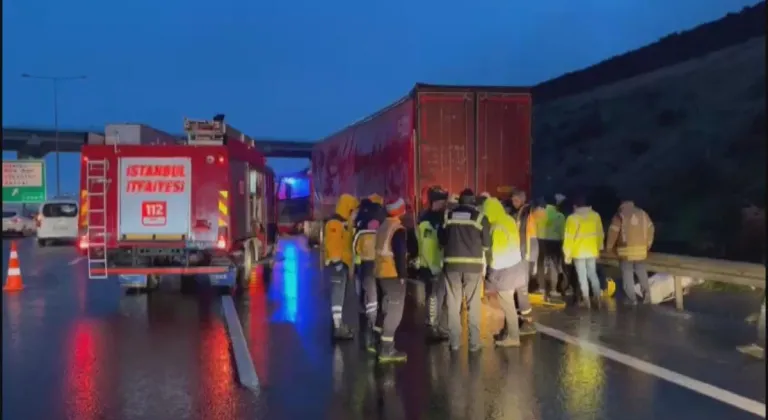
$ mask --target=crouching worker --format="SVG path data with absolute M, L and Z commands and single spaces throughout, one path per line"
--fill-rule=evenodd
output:
M 350 271 L 353 267 L 352 246 L 352 233 L 349 227 L 349 221 L 358 204 L 357 199 L 349 194 L 342 194 L 337 203 L 335 214 L 324 225 L 324 263 L 326 276 L 331 282 L 331 308 L 333 324 L 333 337 L 338 340 L 349 340 L 354 338 L 354 332 L 350 326 L 355 322 L 358 315 L 355 289 L 355 285 L 350 279 Z
M 401 199 L 386 205 L 387 218 L 377 231 L 375 245 L 375 266 L 374 270 L 377 281 L 382 293 L 382 307 L 380 311 L 382 330 L 380 339 L 381 343 L 378 358 L 380 362 L 395 361 L 405 361 L 408 355 L 399 351 L 395 348 L 394 337 L 402 318 L 406 295 L 407 257 L 407 240 L 406 231 L 400 219 L 406 214 L 405 202 Z
M 364 346 L 371 352 L 375 352 L 374 330 L 379 306 L 378 299 L 376 279 L 374 271 L 375 259 L 375 240 L 378 227 L 384 222 L 386 215 L 380 196 L 374 194 L 361 201 L 355 222 L 355 233 L 353 243 L 353 249 L 355 253 L 356 276 L 359 283 L 367 327 L 364 333 Z
M 515 291 L 521 289 L 526 283 L 528 266 L 523 260 L 520 247 L 519 231 L 515 219 L 508 215 L 500 201 L 491 197 L 484 200 L 483 211 L 490 225 L 491 233 L 491 250 L 487 268 L 488 272 L 487 279 L 489 285 L 488 289 L 497 291 L 498 302 L 504 314 L 504 325 L 499 333 L 494 335 L 495 345 L 503 347 L 514 347 L 520 345 L 519 321 L 515 301 Z

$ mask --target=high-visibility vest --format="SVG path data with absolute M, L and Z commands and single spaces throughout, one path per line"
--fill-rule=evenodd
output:
M 355 264 L 359 264 L 364 261 L 375 261 L 375 244 L 376 230 L 370 229 L 361 229 L 356 232 L 353 239 L 353 248 L 355 255 Z
M 379 228 L 376 233 L 375 244 L 375 260 L 374 275 L 378 278 L 398 278 L 398 274 L 393 252 L 391 246 L 391 241 L 396 231 L 403 228 L 399 219 L 387 218 L 383 224 Z
M 492 243 L 491 252 L 492 258 L 490 266 L 493 270 L 498 270 L 511 267 L 519 263 L 522 259 L 519 234 L 516 224 L 512 221 L 513 227 L 507 228 L 501 223 L 496 223 L 491 226 Z
M 443 253 L 438 240 L 437 231 L 429 221 L 423 221 L 418 226 L 417 237 L 419 252 L 418 264 L 420 268 L 428 268 L 434 274 L 438 274 L 442 269 L 442 265 Z
M 548 204 L 545 209 L 538 209 L 534 212 L 534 216 L 537 228 L 537 233 L 538 239 L 562 241 L 563 237 L 564 223 L 565 219 L 564 215 L 558 211 L 556 207 Z

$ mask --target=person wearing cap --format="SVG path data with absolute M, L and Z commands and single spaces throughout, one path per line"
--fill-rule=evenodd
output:
M 616 252 L 619 257 L 622 274 L 623 287 L 629 303 L 633 305 L 637 303 L 637 298 L 635 292 L 635 274 L 638 278 L 643 294 L 643 303 L 650 303 L 650 288 L 647 268 L 645 264 L 649 251 L 653 243 L 655 230 L 652 220 L 644 210 L 638 207 L 630 200 L 623 200 L 612 221 L 607 234 L 606 249 Z
M 520 246 L 519 230 L 513 217 L 507 214 L 501 202 L 495 198 L 487 198 L 483 205 L 483 212 L 490 223 L 491 233 L 491 250 L 488 265 L 488 273 L 487 277 L 488 289 L 495 290 L 496 301 L 504 314 L 504 324 L 500 331 L 494 335 L 494 341 L 497 346 L 504 347 L 515 347 L 520 346 L 519 323 L 515 301 L 515 291 L 525 284 L 528 269 L 522 257 Z
M 427 192 L 427 209 L 422 215 L 417 226 L 418 260 L 419 276 L 425 283 L 427 299 L 427 328 L 428 340 L 441 341 L 449 338 L 444 327 L 438 324 L 446 317 L 442 317 L 446 292 L 442 277 L 443 253 L 438 238 L 438 232 L 442 228 L 448 193 L 438 186 L 430 188 Z
M 539 247 L 537 277 L 536 281 L 539 289 L 544 289 L 545 302 L 553 302 L 552 292 L 560 292 L 558 285 L 558 277 L 563 271 L 562 244 L 565 222 L 565 217 L 556 206 L 556 199 L 553 195 L 549 200 L 541 198 L 534 215 L 537 228 L 537 236 Z
M 438 232 L 440 242 L 443 248 L 443 276 L 446 287 L 446 301 L 449 329 L 449 343 L 452 351 L 459 350 L 462 330 L 460 312 L 463 298 L 466 298 L 469 329 L 469 350 L 473 352 L 481 349 L 479 325 L 481 313 L 481 283 L 486 267 L 487 255 L 490 251 L 491 242 L 489 221 L 475 206 L 475 193 L 470 189 L 464 189 L 459 196 L 457 207 L 446 212 L 443 229 Z
M 514 189 L 510 200 L 511 208 L 511 215 L 515 220 L 519 230 L 520 246 L 524 263 L 527 267 L 525 285 L 520 287 L 516 291 L 515 296 L 517 300 L 517 307 L 521 318 L 520 335 L 526 335 L 535 334 L 536 330 L 534 325 L 533 314 L 529 296 L 530 267 L 533 266 L 533 274 L 536 275 L 537 269 L 536 265 L 534 264 L 537 260 L 539 251 L 536 226 L 534 217 L 531 213 L 531 208 L 527 201 L 527 196 L 525 191 L 518 189 Z
M 380 346 L 378 350 L 378 358 L 379 362 L 398 361 L 403 361 L 407 359 L 407 355 L 395 348 L 394 337 L 402 318 L 406 295 L 407 259 L 407 235 L 401 219 L 406 213 L 406 207 L 404 199 L 400 198 L 386 205 L 387 217 L 377 230 L 375 241 L 375 260 L 374 273 L 382 293 L 382 307 L 379 312 L 381 317 L 381 325 Z
M 600 306 L 601 287 L 597 271 L 597 261 L 603 248 L 604 232 L 600 215 L 591 208 L 584 197 L 575 197 L 574 202 L 574 212 L 566 219 L 563 243 L 563 251 L 565 263 L 574 265 L 578 278 L 582 300 L 582 305 L 589 309 L 593 306 Z M 590 287 L 593 295 L 590 299 Z
M 375 352 L 374 331 L 376 318 L 378 311 L 378 304 L 376 279 L 374 274 L 375 258 L 375 239 L 377 230 L 386 217 L 386 212 L 382 204 L 383 200 L 379 195 L 373 194 L 361 201 L 355 221 L 353 248 L 355 260 L 356 285 L 358 286 L 358 296 L 362 304 L 362 311 L 365 315 L 364 325 L 368 325 L 364 333 L 364 343 L 369 352 Z
M 353 238 L 350 220 L 358 205 L 358 201 L 355 197 L 348 194 L 342 194 L 338 200 L 334 215 L 325 222 L 324 229 L 324 239 L 323 243 L 325 271 L 331 282 L 331 307 L 333 326 L 333 337 L 338 340 L 348 340 L 354 338 L 354 331 L 350 327 L 358 318 L 355 297 L 355 286 L 350 277 L 350 271 L 353 266 L 352 244 Z

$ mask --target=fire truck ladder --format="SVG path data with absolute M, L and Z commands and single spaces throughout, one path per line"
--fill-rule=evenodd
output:
M 90 279 L 104 279 L 108 278 L 107 249 L 106 239 L 107 235 L 106 217 L 107 213 L 107 199 L 106 194 L 108 187 L 108 179 L 107 174 L 108 160 L 89 160 L 87 164 L 86 183 L 86 190 L 88 202 L 86 234 L 87 242 L 88 274 Z M 94 273 L 95 269 L 104 271 L 100 273 Z

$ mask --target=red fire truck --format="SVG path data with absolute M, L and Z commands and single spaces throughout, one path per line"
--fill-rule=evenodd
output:
M 106 136 L 102 144 L 89 144 L 82 147 L 81 190 L 81 211 L 79 248 L 88 256 L 89 278 L 103 278 L 116 274 L 122 286 L 156 288 L 162 275 L 182 275 L 182 285 L 206 277 L 215 286 L 221 286 L 230 291 L 247 281 L 254 264 L 267 260 L 274 255 L 276 240 L 276 213 L 273 172 L 266 164 L 265 156 L 258 150 L 253 140 L 224 123 L 223 114 L 209 121 L 185 120 L 186 139 L 156 135 L 141 137 L 142 130 L 123 130 L 124 135 Z

